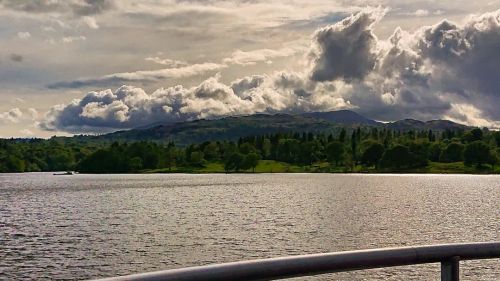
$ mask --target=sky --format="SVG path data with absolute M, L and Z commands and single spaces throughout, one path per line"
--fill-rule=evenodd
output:
M 446 119 L 474 126 L 500 129 L 500 0 L 463 1 L 334 0 L 239 0 L 0 0 L 0 137 L 49 137 L 54 135 L 97 134 L 138 127 L 160 122 L 171 122 L 259 113 L 293 113 L 350 109 L 373 119 L 384 121 L 412 118 L 423 120 Z

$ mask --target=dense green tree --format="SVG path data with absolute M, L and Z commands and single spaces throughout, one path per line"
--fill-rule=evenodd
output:
M 340 133 L 339 136 L 339 142 L 344 143 L 346 138 L 346 133 L 347 133 L 345 129 L 346 128 L 342 128 Z
M 463 136 L 464 141 L 469 143 L 472 142 L 479 141 L 483 139 L 483 132 L 481 129 L 477 128 L 474 129 L 465 133 Z
M 0 139 L 0 172 L 19 172 L 69 170 L 76 169 L 82 172 L 103 173 L 122 173 L 156 169 L 194 170 L 208 162 L 229 163 L 228 159 L 236 153 L 241 153 L 244 158 L 233 162 L 231 170 L 244 170 L 252 156 L 247 159 L 246 156 L 254 153 L 262 159 L 280 161 L 288 165 L 311 165 L 326 161 L 338 166 L 342 165 L 346 168 L 351 168 L 360 161 L 365 165 L 374 165 L 383 162 L 393 170 L 421 167 L 426 166 L 428 161 L 462 162 L 466 143 L 470 149 L 475 148 L 472 144 L 480 140 L 483 142 L 481 153 L 469 153 L 467 164 L 485 165 L 484 164 L 496 165 L 500 146 L 500 133 L 477 129 L 469 131 L 453 130 L 442 132 L 433 132 L 428 130 L 400 131 L 388 129 L 359 128 L 355 130 L 344 128 L 345 133 L 350 132 L 350 144 L 343 136 L 344 142 L 339 142 L 342 127 L 337 132 L 337 136 L 331 133 L 295 132 L 282 132 L 267 135 L 240 137 L 237 143 L 230 141 L 210 141 L 184 146 L 176 146 L 172 143 L 150 142 L 144 141 L 111 143 L 106 140 L 94 141 L 90 138 L 77 137 L 69 138 L 56 137 L 48 140 Z M 388 161 L 391 151 L 400 144 L 408 148 L 408 153 L 394 154 L 402 161 Z M 383 141 L 374 148 L 367 149 L 376 139 Z M 490 157 L 483 157 L 486 153 L 487 149 Z M 380 161 L 380 152 L 384 152 Z M 319 169 L 322 165 L 313 165 Z
M 440 156 L 443 150 L 444 150 L 444 146 L 442 143 L 438 142 L 433 142 L 435 143 L 430 144 L 429 149 L 429 160 L 434 162 L 438 162 L 440 160 Z
M 136 172 L 142 169 L 143 165 L 142 163 L 142 159 L 139 157 L 133 157 L 128 161 L 128 165 L 129 171 L 134 172 Z
M 123 161 L 118 154 L 114 151 L 110 149 L 110 150 L 101 149 L 90 155 L 86 158 L 79 164 L 79 168 L 80 172 L 87 173 L 119 173 L 126 172 L 126 170 L 123 166 Z
M 299 153 L 297 158 L 297 162 L 302 165 L 310 165 L 315 162 L 319 160 L 320 146 L 318 142 L 314 141 L 306 141 L 300 145 L 300 148 Z
M 344 160 L 345 154 L 345 148 L 343 143 L 338 141 L 334 141 L 329 143 L 326 147 L 326 149 L 325 153 L 329 162 L 331 163 L 335 163 L 336 167 L 337 166 Z
M 356 133 L 355 129 L 352 133 L 351 138 L 351 151 L 352 159 L 355 165 L 358 160 L 358 152 L 357 154 L 358 147 L 356 135 Z
M 199 151 L 192 151 L 190 157 L 190 161 L 191 165 L 200 167 L 203 166 L 204 162 L 204 156 L 203 152 Z
M 52 170 L 53 171 L 57 171 L 72 170 L 75 164 L 74 156 L 72 152 L 71 151 L 56 149 L 58 150 L 55 150 L 47 156 L 47 161 L 48 169 Z
M 489 147 L 485 143 L 481 141 L 474 141 L 474 142 L 467 144 L 464 151 L 464 161 L 465 165 L 471 165 L 476 164 L 477 167 L 481 167 L 484 163 L 491 163 L 492 157 Z
M 374 142 L 370 141 L 368 145 L 363 145 L 366 147 L 363 152 L 361 157 L 361 161 L 364 165 L 371 166 L 375 166 L 377 167 L 379 162 L 381 159 L 385 150 L 383 145 L 377 142 Z
M 237 152 L 239 152 L 238 149 L 237 145 L 233 142 L 225 142 L 221 147 L 221 157 L 224 161 L 228 159 L 231 155 Z
M 456 142 L 451 142 L 453 143 L 448 144 L 445 149 L 441 152 L 439 159 L 440 162 L 443 162 L 447 163 L 463 161 L 463 155 L 465 147 L 461 144 Z
M 7 171 L 14 172 L 24 172 L 26 167 L 25 161 L 13 155 L 7 156 L 5 164 Z
M 427 138 L 428 136 L 428 141 L 430 142 L 434 142 L 436 141 L 436 137 L 433 131 L 431 130 L 429 130 L 428 133 Z
M 227 172 L 234 171 L 238 172 L 239 171 L 242 169 L 244 160 L 245 160 L 245 155 L 242 154 L 238 152 L 234 152 L 236 153 L 231 154 L 226 160 L 224 164 L 224 168 Z
M 424 167 L 428 165 L 429 153 L 429 144 L 427 140 L 423 141 L 414 141 L 410 142 L 408 146 L 411 153 L 413 157 L 413 161 L 412 166 L 415 167 Z
M 401 145 L 396 145 L 392 147 L 385 151 L 380 162 L 381 167 L 394 169 L 399 169 L 411 167 L 414 160 L 414 158 L 410 151 L 408 147 Z
M 271 143 L 270 139 L 266 138 L 264 138 L 262 144 L 262 154 L 264 158 L 266 158 L 270 157 L 271 153 L 272 146 Z
M 219 151 L 219 147 L 217 143 L 215 142 L 209 142 L 204 146 L 203 150 L 204 158 L 208 161 L 213 161 L 219 159 L 220 152 Z
M 239 148 L 240 153 L 247 155 L 246 154 L 257 152 L 253 144 L 249 143 L 250 142 L 245 142 L 240 145 Z
M 500 131 L 497 131 L 493 133 L 493 137 L 495 141 L 497 147 L 500 147 Z
M 495 165 L 497 165 L 500 161 L 500 155 L 498 150 L 496 150 L 492 149 L 491 151 L 490 149 L 490 160 L 489 162 L 492 167 L 492 170 L 495 170 Z
M 177 155 L 175 147 L 171 146 L 170 146 L 165 150 L 164 159 L 165 167 L 169 169 L 171 172 L 172 167 L 175 165 L 176 161 Z M 141 163 L 142 165 L 142 162 Z
M 290 163 L 296 163 L 300 150 L 300 143 L 298 140 L 294 139 L 281 139 L 278 144 L 277 148 L 277 152 L 276 154 L 277 160 Z
M 255 169 L 259 163 L 260 157 L 257 153 L 253 152 L 252 152 L 246 155 L 245 155 L 241 168 L 244 170 L 251 169 L 252 169 L 253 172 L 255 172 Z

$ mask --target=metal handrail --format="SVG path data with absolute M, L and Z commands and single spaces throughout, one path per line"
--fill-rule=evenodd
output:
M 430 263 L 441 263 L 441 281 L 459 280 L 459 260 L 466 260 L 500 258 L 500 242 L 483 242 L 481 243 L 466 243 L 377 249 L 339 252 L 296 256 L 235 262 L 168 270 L 102 279 L 99 281 L 195 281 L 222 281 L 237 280 L 241 281 L 272 280 L 314 275 L 347 271 Z

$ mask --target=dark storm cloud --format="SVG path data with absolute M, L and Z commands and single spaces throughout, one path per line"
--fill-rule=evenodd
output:
M 494 120 L 500 120 L 500 111 L 498 107 L 500 103 L 500 63 L 500 16 L 500 10 L 472 18 L 462 27 L 445 21 L 431 28 L 422 31 L 422 36 L 418 43 L 418 49 L 421 53 L 422 57 L 433 62 L 435 70 L 436 86 L 440 87 L 443 91 L 455 93 L 469 103 L 478 107 L 486 115 Z
M 368 15 L 351 17 L 348 24 L 334 25 L 325 29 L 338 31 L 329 33 L 328 40 L 315 36 L 321 51 L 314 56 L 311 78 L 318 80 L 335 80 L 349 77 L 357 79 L 346 83 L 353 88 L 342 96 L 358 107 L 358 111 L 383 120 L 392 120 L 409 116 L 426 119 L 439 118 L 451 116 L 456 108 L 474 108 L 485 119 L 495 122 L 500 119 L 500 111 L 497 106 L 500 102 L 500 95 L 498 91 L 500 87 L 500 51 L 500 11 L 470 17 L 464 24 L 456 24 L 445 20 L 433 26 L 424 27 L 412 34 L 397 29 L 387 42 L 374 38 L 371 32 L 372 24 L 370 20 L 359 20 L 364 17 L 370 19 Z M 342 54 L 346 61 L 359 66 L 355 72 L 335 58 L 337 53 Z M 337 42 L 343 41 L 342 49 L 329 53 L 330 49 L 337 50 Z M 327 48 L 329 42 L 333 42 L 334 48 Z M 353 52 L 360 49 L 364 51 L 357 53 Z M 354 29 L 359 32 L 347 32 Z M 362 58 L 360 64 L 356 58 Z M 350 57 L 351 53 L 357 54 Z
M 314 65 L 311 75 L 312 80 L 319 81 L 329 81 L 337 79 L 343 79 L 348 80 L 357 79 L 361 79 L 373 69 L 377 58 L 374 51 L 377 40 L 371 28 L 374 23 L 380 19 L 383 13 L 379 11 L 377 12 L 361 12 L 353 16 L 347 18 L 336 24 L 317 30 L 314 36 L 315 45 L 314 45 L 310 55 Z
M 422 92 L 419 96 L 432 96 L 448 102 L 449 106 L 456 103 L 467 103 L 480 110 L 485 117 L 492 120 L 500 120 L 500 112 L 497 105 L 500 104 L 500 95 L 498 91 L 500 87 L 500 67 L 498 63 L 500 59 L 500 11 L 472 17 L 462 25 L 456 24 L 445 20 L 433 26 L 422 28 L 414 34 L 403 34 L 397 43 L 392 43 L 393 48 L 399 48 L 399 55 L 387 54 L 383 60 L 400 59 L 401 63 L 386 63 L 385 67 L 396 73 L 396 78 L 403 79 L 404 83 L 398 89 L 411 86 Z M 429 108 L 433 108 L 434 103 L 429 103 Z M 404 45 L 399 43 L 406 41 Z

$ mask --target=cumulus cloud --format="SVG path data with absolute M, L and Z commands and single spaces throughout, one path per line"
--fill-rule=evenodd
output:
M 95 18 L 93 17 L 88 16 L 84 16 L 82 19 L 83 23 L 89 27 L 89 28 L 94 29 L 99 29 L 99 26 Z
M 452 23 L 446 20 L 434 26 L 423 28 L 415 34 L 416 41 L 410 47 L 410 51 L 412 50 L 420 56 L 424 63 L 419 70 L 428 75 L 428 84 L 431 92 L 444 95 L 451 103 L 468 103 L 481 111 L 485 118 L 500 120 L 500 112 L 498 108 L 500 97 L 498 90 L 500 86 L 500 65 L 496 62 L 500 61 L 500 54 L 497 49 L 500 44 L 500 9 L 498 11 L 477 16 L 472 16 L 462 25 Z
M 358 111 L 371 117 L 383 120 L 392 120 L 404 117 L 428 119 L 445 117 L 458 110 L 454 104 L 468 104 L 477 110 L 477 116 L 482 116 L 484 125 L 500 119 L 500 112 L 497 105 L 500 104 L 500 97 L 497 90 L 500 86 L 499 79 L 494 78 L 500 76 L 500 66 L 494 61 L 500 61 L 500 54 L 497 50 L 500 43 L 500 11 L 471 17 L 461 25 L 444 20 L 436 25 L 423 27 L 414 33 L 408 33 L 398 28 L 388 40 L 378 40 L 372 33 L 373 25 L 380 16 L 380 12 L 366 11 L 350 17 L 338 24 L 319 30 L 314 37 L 316 41 L 313 45 L 311 79 L 319 81 L 342 80 L 345 85 L 342 96 L 358 107 Z
M 29 32 L 18 32 L 17 35 L 18 38 L 25 40 L 30 38 L 31 37 L 31 33 Z
M 23 115 L 22 111 L 18 108 L 12 108 L 11 110 L 1 113 L 0 114 L 0 122 L 5 123 L 18 123 L 21 119 L 23 116 Z
M 212 71 L 216 71 L 227 67 L 226 65 L 213 63 L 204 63 L 200 64 L 196 64 L 177 68 L 170 68 L 155 70 L 148 70 L 132 72 L 117 73 L 95 78 L 85 78 L 67 82 L 58 82 L 47 86 L 52 89 L 67 88 L 79 88 L 88 86 L 103 85 L 116 84 L 130 82 L 147 82 L 158 81 L 164 79 L 169 79 L 186 77 L 198 75 Z
M 345 108 L 353 108 L 369 117 L 381 120 L 393 120 L 405 117 L 425 119 L 448 118 L 474 125 L 497 127 L 500 119 L 500 96 L 498 90 L 500 86 L 500 51 L 500 11 L 470 17 L 462 24 L 453 23 L 445 20 L 410 33 L 398 28 L 388 40 L 378 39 L 373 32 L 374 26 L 386 12 L 382 9 L 369 9 L 353 15 L 337 23 L 320 29 L 314 33 L 308 57 L 310 67 L 302 72 L 280 72 L 270 75 L 254 75 L 225 84 L 215 76 L 192 88 L 180 86 L 159 89 L 150 94 L 139 88 L 124 86 L 114 91 L 89 92 L 83 99 L 74 101 L 68 105 L 58 105 L 47 113 L 42 127 L 49 130 L 99 132 L 122 128 L 130 128 L 160 121 L 168 122 L 233 115 L 257 113 L 324 111 Z M 176 76 L 171 74 L 184 68 L 161 70 L 170 74 L 159 74 L 151 71 L 111 75 L 97 80 L 138 81 L 152 76 L 162 78 Z M 253 62 L 249 59 L 240 61 Z
M 271 76 L 253 76 L 237 80 L 228 85 L 220 82 L 218 76 L 207 79 L 196 87 L 186 88 L 180 85 L 168 88 L 161 88 L 148 95 L 142 88 L 123 86 L 114 91 L 109 90 L 88 93 L 82 100 L 75 100 L 68 105 L 59 105 L 54 107 L 46 114 L 45 119 L 40 125 L 44 130 L 62 130 L 72 132 L 104 132 L 122 128 L 131 128 L 146 125 L 156 121 L 163 121 L 170 122 L 235 115 L 250 114 L 258 112 L 294 112 L 325 109 L 326 107 L 335 108 L 347 108 L 351 106 L 341 98 L 325 94 L 315 94 L 323 89 L 316 89 L 316 85 L 306 83 L 303 76 L 293 73 L 277 73 Z
M 372 29 L 373 25 L 385 14 L 385 10 L 378 9 L 361 12 L 347 18 L 333 25 L 318 30 L 314 35 L 314 43 L 309 55 L 311 59 L 313 66 L 311 73 L 311 79 L 317 81 L 329 81 L 339 79 L 351 80 L 354 79 L 361 79 L 370 72 L 372 71 L 377 60 L 376 45 L 378 40 Z
M 39 114 L 37 110 L 33 108 L 28 108 L 28 112 L 32 120 L 34 121 L 38 119 L 38 116 Z

